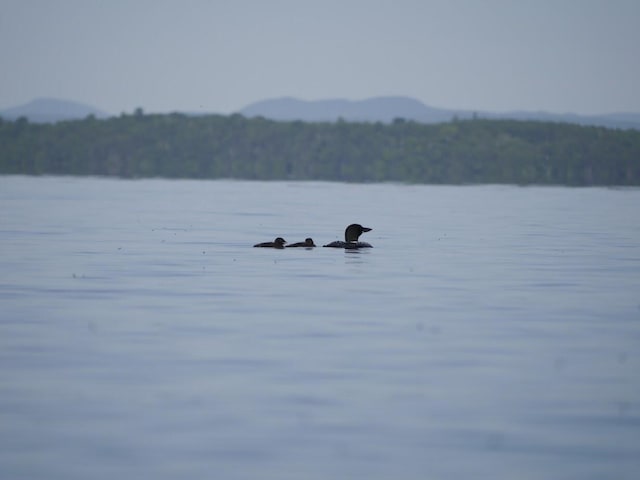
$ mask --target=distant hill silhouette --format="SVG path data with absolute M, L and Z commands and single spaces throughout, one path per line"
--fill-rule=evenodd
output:
M 352 122 L 378 122 L 389 123 L 398 118 L 424 123 L 435 123 L 448 122 L 454 119 L 468 119 L 472 118 L 534 120 L 601 126 L 611 128 L 625 128 L 640 129 L 640 114 L 632 113 L 621 113 L 591 116 L 585 116 L 574 114 L 557 114 L 542 112 L 517 111 L 500 113 L 464 110 L 441 109 L 428 106 L 415 99 L 399 96 L 388 96 L 355 101 L 339 99 L 308 101 L 288 97 L 269 99 L 253 103 L 242 109 L 240 113 L 248 117 L 261 116 L 270 119 L 283 121 L 332 122 L 341 119 Z
M 110 115 L 94 107 L 72 101 L 50 98 L 38 98 L 26 104 L 0 111 L 0 117 L 9 120 L 14 120 L 23 116 L 33 123 L 54 123 L 59 121 L 68 120 L 84 119 L 88 116 L 93 115 L 97 118 L 105 118 L 110 116 Z
M 339 99 L 311 101 L 305 101 L 287 97 L 256 102 L 242 109 L 240 113 L 248 117 L 262 116 L 269 119 L 290 121 L 295 120 L 314 122 L 335 121 L 341 118 L 346 121 L 357 122 L 380 122 L 389 123 L 398 118 L 410 119 L 425 123 L 445 122 L 450 120 L 456 115 L 450 111 L 428 107 L 417 100 L 406 97 L 379 97 L 358 101 Z
M 543 112 L 514 111 L 501 113 L 467 110 L 442 109 L 429 106 L 413 98 L 400 96 L 384 96 L 355 101 L 340 99 L 305 101 L 290 97 L 269 99 L 253 103 L 240 110 L 241 114 L 247 117 L 260 117 L 281 121 L 334 122 L 340 119 L 350 122 L 375 122 L 390 123 L 397 119 L 409 120 L 427 124 L 449 122 L 455 119 L 469 119 L 473 118 L 531 120 L 601 126 L 609 128 L 634 129 L 640 130 L 640 113 L 616 113 L 604 115 L 586 116 L 568 113 L 558 114 Z M 32 123 L 53 123 L 65 120 L 80 120 L 92 115 L 98 118 L 107 118 L 111 115 L 94 107 L 73 101 L 50 98 L 38 98 L 26 104 L 0 111 L 0 117 L 9 120 L 25 117 Z M 191 116 L 200 116 L 204 113 L 192 114 L 186 113 Z

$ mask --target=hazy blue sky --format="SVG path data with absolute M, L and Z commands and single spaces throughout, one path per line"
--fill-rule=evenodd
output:
M 8 108 L 42 96 L 79 100 L 115 114 L 141 107 L 150 112 L 189 111 L 231 113 L 256 100 L 289 95 L 307 100 L 333 98 L 361 99 L 381 95 L 408 95 L 436 107 L 499 111 L 519 109 L 585 113 L 608 113 L 618 111 L 640 111 L 640 0 L 273 0 L 0 0 L 0 108 Z

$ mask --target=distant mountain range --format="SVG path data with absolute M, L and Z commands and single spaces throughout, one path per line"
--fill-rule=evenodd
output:
M 640 129 L 640 113 L 617 113 L 602 115 L 587 116 L 574 114 L 558 114 L 543 112 L 516 111 L 500 113 L 466 110 L 441 109 L 428 106 L 413 98 L 398 96 L 385 96 L 356 101 L 341 99 L 306 101 L 288 97 L 269 99 L 250 104 L 238 112 L 247 117 L 261 117 L 281 121 L 332 122 L 340 119 L 351 122 L 378 122 L 389 123 L 399 118 L 424 123 L 435 123 L 448 122 L 454 119 L 468 119 L 475 118 L 532 120 L 602 126 L 607 128 Z M 0 111 L 0 117 L 10 120 L 25 117 L 35 123 L 46 123 L 67 120 L 83 119 L 91 115 L 97 118 L 106 118 L 112 115 L 93 107 L 78 102 L 49 98 L 40 98 L 23 105 Z
M 454 119 L 468 119 L 475 118 L 532 120 L 602 126 L 611 128 L 640 129 L 640 113 L 618 113 L 602 115 L 588 116 L 573 114 L 556 114 L 544 112 L 515 111 L 501 113 L 467 110 L 455 110 L 430 107 L 415 99 L 401 96 L 378 97 L 357 101 L 340 99 L 311 101 L 305 101 L 289 97 L 270 99 L 250 104 L 239 112 L 245 116 L 250 117 L 260 116 L 271 119 L 285 121 L 299 120 L 309 122 L 335 121 L 341 118 L 346 121 L 382 122 L 386 124 L 398 118 L 424 123 L 433 123 L 448 122 Z
M 34 123 L 50 123 L 67 120 L 83 119 L 91 115 L 97 118 L 106 118 L 110 116 L 109 114 L 91 106 L 72 101 L 49 98 L 38 98 L 26 104 L 0 111 L 0 117 L 9 120 L 13 120 L 23 117 Z

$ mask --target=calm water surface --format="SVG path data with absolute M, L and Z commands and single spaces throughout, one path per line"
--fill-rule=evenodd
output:
M 0 177 L 0 478 L 19 479 L 427 479 L 636 479 L 640 468 L 640 193 L 638 189 L 474 187 L 189 181 Z M 250 245 L 282 236 L 291 243 L 312 236 L 318 245 L 342 238 L 345 226 L 354 221 L 374 229 L 362 237 L 375 248 L 351 253 L 336 249 L 253 249 Z

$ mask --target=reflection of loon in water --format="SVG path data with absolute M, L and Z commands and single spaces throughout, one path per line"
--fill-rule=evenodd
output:
M 366 248 L 373 248 L 369 243 L 358 241 L 360 235 L 365 232 L 371 231 L 371 228 L 365 227 L 359 224 L 350 224 L 345 231 L 345 241 L 335 241 L 323 246 L 327 247 L 351 249 Z
M 266 242 L 255 244 L 254 247 L 273 248 L 279 249 L 283 249 L 284 248 L 284 244 L 287 243 L 282 237 L 278 237 L 272 242 Z
M 286 245 L 287 248 L 298 247 L 302 247 L 309 248 L 316 247 L 316 246 L 313 241 L 312 238 L 306 238 L 304 242 L 299 242 L 291 244 Z

